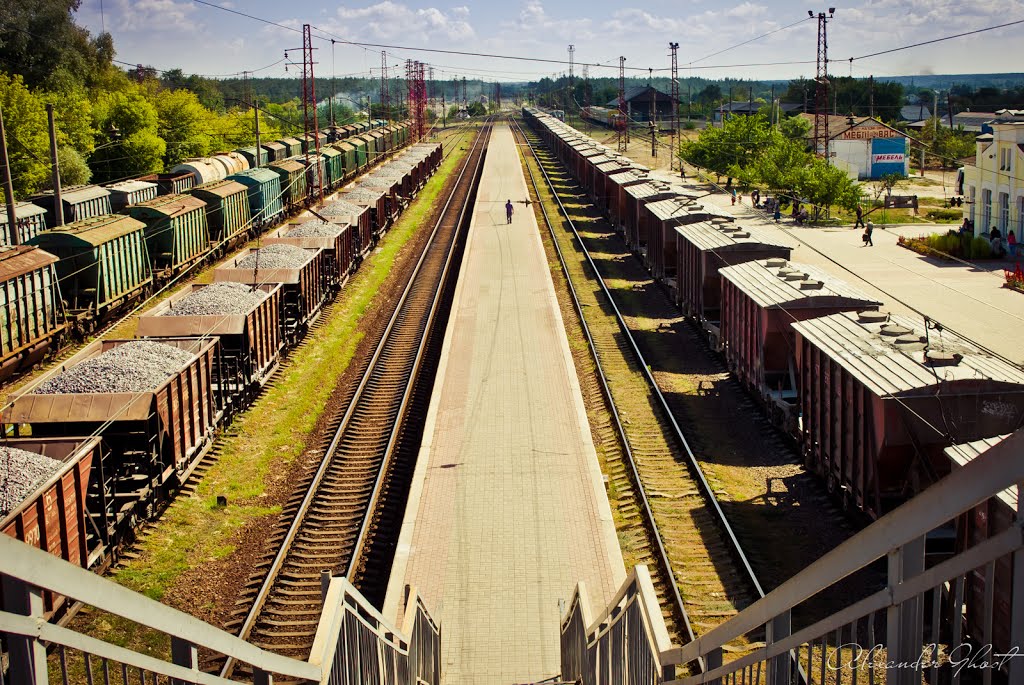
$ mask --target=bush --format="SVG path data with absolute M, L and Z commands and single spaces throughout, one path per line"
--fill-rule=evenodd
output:
M 979 236 L 974 238 L 970 245 L 970 259 L 988 259 L 991 255 L 991 245 L 989 240 L 983 237 Z
M 695 130 L 696 128 L 696 123 L 692 121 L 685 121 L 682 125 L 684 130 Z
M 955 209 L 938 208 L 928 211 L 926 218 L 936 221 L 956 221 L 962 218 L 962 211 Z

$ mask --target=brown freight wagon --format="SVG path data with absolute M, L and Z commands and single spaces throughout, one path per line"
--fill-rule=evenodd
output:
M 219 340 L 166 338 L 158 342 L 190 352 L 193 357 L 176 372 L 151 391 L 137 392 L 46 394 L 33 393 L 31 388 L 15 397 L 3 414 L 3 423 L 18 436 L 22 426 L 29 424 L 33 437 L 52 438 L 98 434 L 110 449 L 109 457 L 105 459 L 101 482 L 90 496 L 90 501 L 102 502 L 102 509 L 90 508 L 90 512 L 105 511 L 107 527 L 101 530 L 101 537 L 110 544 L 116 545 L 121 536 L 152 514 L 156 505 L 185 480 L 211 443 L 225 402 L 213 389 L 214 366 L 219 362 Z M 44 382 L 89 359 L 133 340 L 98 340 L 43 376 L 39 382 Z
M 361 260 L 363 256 L 371 247 L 373 238 L 371 218 L 371 212 L 367 206 L 350 202 L 343 199 L 339 199 L 328 202 L 316 210 L 327 220 L 348 223 L 353 229 L 348 233 L 350 241 L 350 249 L 352 256 L 352 269 L 354 270 Z
M 399 213 L 399 190 L 401 182 L 397 179 L 379 176 L 380 168 L 371 174 L 364 177 L 355 185 L 354 189 L 367 189 L 371 191 L 382 191 L 385 195 L 385 215 L 387 224 L 392 223 Z
M 830 492 L 837 494 L 848 509 L 860 509 L 874 519 L 948 472 L 949 464 L 942 451 L 950 444 L 989 438 L 1016 430 L 1024 419 L 1024 370 L 983 351 L 946 330 L 923 329 L 915 319 L 877 312 L 846 312 L 794 323 L 801 417 L 800 440 L 806 465 L 824 479 Z
M 294 345 L 320 313 L 329 295 L 330 291 L 324 278 L 323 249 L 306 249 L 309 259 L 299 266 L 286 268 L 262 268 L 254 272 L 254 268 L 237 266 L 239 262 L 256 251 L 252 249 L 246 249 L 214 268 L 214 282 L 224 281 L 243 283 L 251 285 L 281 284 L 281 304 L 285 344 L 290 347 Z
M 217 335 L 220 339 L 220 360 L 213 370 L 213 384 L 218 393 L 224 397 L 226 415 L 231 416 L 247 406 L 255 397 L 277 367 L 283 343 L 282 336 L 281 287 L 278 283 L 256 286 L 268 296 L 248 311 L 240 314 L 190 315 L 176 315 L 172 313 L 179 303 L 210 285 L 204 284 L 192 284 L 140 316 L 136 331 L 137 338 L 206 338 Z
M 631 186 L 646 183 L 650 180 L 646 169 L 633 168 L 620 172 L 609 171 L 605 176 L 605 186 L 608 198 L 608 217 L 614 228 L 618 231 L 623 232 L 627 207 L 626 202 L 626 189 Z
M 652 178 L 643 183 L 629 185 L 625 189 L 624 226 L 624 238 L 629 248 L 634 252 L 645 254 L 650 232 L 650 226 L 655 218 L 646 208 L 649 204 L 663 200 L 677 199 L 681 205 L 690 205 L 701 194 L 664 181 Z
M 977 645 L 991 644 L 995 653 L 1010 654 L 1012 649 L 1010 630 L 1015 598 L 1019 603 L 1023 599 L 1015 596 L 1013 582 L 1015 567 L 1013 556 L 1003 554 L 994 564 L 992 581 L 993 597 L 991 624 L 986 619 L 986 570 L 984 566 L 973 569 L 966 575 L 963 594 L 964 598 L 963 616 L 968 637 Z M 956 521 L 956 543 L 955 554 L 959 554 L 1017 525 L 1018 502 L 1020 494 L 1017 487 L 1011 487 L 988 499 L 960 515 Z M 1024 453 L 1024 431 L 1018 430 L 1014 435 L 1004 435 L 949 447 L 944 450 L 952 469 L 964 466 L 991 449 L 1016 449 L 1018 456 Z
M 415 191 L 414 176 L 414 165 L 397 161 L 392 161 L 373 173 L 370 178 L 374 179 L 391 180 L 396 182 L 395 192 L 396 206 L 401 207 L 407 206 Z
M 675 273 L 665 278 L 675 277 L 676 299 L 684 314 L 692 317 L 707 331 L 709 343 L 716 352 L 720 350 L 720 312 L 721 280 L 718 272 L 720 268 L 753 260 L 773 258 L 790 258 L 792 248 L 779 242 L 772 236 L 755 228 L 741 228 L 731 223 L 712 221 L 676 227 Z M 653 232 L 655 236 L 659 233 L 656 227 Z M 671 255 L 665 255 L 667 265 L 668 259 Z
M 374 238 L 381 236 L 388 229 L 387 194 L 384 190 L 355 185 L 344 189 L 339 199 L 369 208 L 370 224 Z
M 692 201 L 688 194 L 649 203 L 643 208 L 647 226 L 647 242 L 641 245 L 639 252 L 655 279 L 664 280 L 669 286 L 675 288 L 678 263 L 677 254 L 678 244 L 677 229 L 682 226 L 697 225 L 710 222 L 711 227 L 720 227 L 733 222 L 733 217 L 714 206 Z
M 586 158 L 581 176 L 577 179 L 580 186 L 587 194 L 597 208 L 602 210 L 606 208 L 608 201 L 604 194 L 603 180 L 597 170 L 599 166 L 613 161 L 612 153 L 607 151 L 603 154 L 597 155 Z
M 103 454 L 100 439 L 96 437 L 73 438 L 23 438 L 0 441 L 1 446 L 39 454 L 59 462 L 60 466 L 30 494 L 0 520 L 0 529 L 5 534 L 83 568 L 90 568 L 103 558 L 105 541 L 90 532 L 92 527 L 86 516 L 94 516 L 97 530 L 104 531 L 103 509 L 94 502 L 87 508 L 87 499 L 94 470 L 101 475 Z M 63 606 L 65 597 L 46 592 L 44 596 L 44 608 L 48 617 Z M 97 486 L 103 478 L 97 477 Z
M 353 258 L 351 233 L 355 231 L 348 222 L 343 220 L 331 221 L 326 224 L 318 219 L 307 220 L 305 221 L 295 221 L 273 231 L 262 240 L 266 244 L 290 244 L 298 247 L 320 249 L 324 250 L 323 268 L 325 280 L 334 291 L 340 290 L 346 284 L 351 271 Z M 308 224 L 337 231 L 335 236 L 297 236 L 291 235 L 294 230 Z
M 413 150 L 409 150 L 396 158 L 395 162 L 401 166 L 403 165 L 409 168 L 410 180 L 411 185 L 409 197 L 414 197 L 425 183 L 430 174 L 430 164 L 426 154 Z
M 721 268 L 721 339 L 729 368 L 743 384 L 761 399 L 773 424 L 791 434 L 796 435 L 798 413 L 794 322 L 845 311 L 877 311 L 882 303 L 816 267 L 775 258 L 748 262 Z
M 55 267 L 57 257 L 37 247 L 21 245 L 12 247 L 0 247 L 0 337 L 0 350 L 2 354 L 0 365 L 0 381 L 20 371 L 28 369 L 44 359 L 50 351 L 59 349 L 61 340 L 67 331 L 67 325 L 64 320 L 64 308 Z

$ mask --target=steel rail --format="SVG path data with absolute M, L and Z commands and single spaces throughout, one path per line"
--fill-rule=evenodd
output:
M 343 436 L 357 408 L 359 399 L 363 394 L 389 341 L 390 334 L 402 313 L 402 309 L 433 243 L 444 221 L 446 213 L 459 191 L 460 184 L 470 166 L 472 156 L 485 139 L 483 128 L 459 174 L 432 230 L 427 243 L 417 262 L 380 340 L 367 366 L 345 413 L 289 526 L 281 545 L 276 552 L 258 592 L 238 632 L 239 638 L 248 639 L 271 592 L 286 558 L 312 504 L 319 488 L 331 464 Z M 220 677 L 229 678 L 236 662 L 229 658 L 221 668 Z M 382 470 L 387 466 L 386 458 L 382 463 Z M 352 557 L 357 556 L 355 548 Z
M 675 576 L 674 572 L 663 543 L 660 529 L 657 524 L 639 473 L 630 442 L 620 418 L 620 414 L 606 377 L 600 355 L 586 319 L 562 251 L 555 234 L 553 223 L 541 198 L 541 192 L 532 168 L 527 164 L 530 180 L 535 190 L 542 213 L 560 263 L 561 269 L 566 279 L 571 298 L 589 347 L 593 356 L 602 393 L 609 404 L 616 430 L 625 453 L 632 477 L 641 501 L 646 522 L 654 534 L 657 556 L 667 580 L 670 584 L 675 607 L 683 624 L 689 641 L 693 641 L 695 637 Z M 542 169 L 540 160 L 525 133 L 513 117 L 508 117 L 528 146 L 539 169 Z
M 614 314 L 619 328 L 623 334 L 638 362 L 648 383 L 671 426 L 675 437 L 686 452 L 688 462 L 699 486 L 713 510 L 728 540 L 731 551 L 742 569 L 758 598 L 764 597 L 764 592 L 734 532 L 717 500 L 689 443 L 670 408 L 647 363 L 634 337 L 573 221 L 558 195 L 554 185 L 542 164 L 538 162 L 538 167 L 545 180 L 560 211 L 580 246 L 583 255 Z M 536 158 L 536 147 L 526 138 L 529 147 Z M 706 666 L 700 662 L 701 670 Z

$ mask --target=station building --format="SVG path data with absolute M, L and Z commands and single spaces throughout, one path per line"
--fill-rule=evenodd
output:
M 961 169 L 957 191 L 964 196 L 964 217 L 974 222 L 976 233 L 987 233 L 995 225 L 1004 237 L 1013 229 L 1019 242 L 1024 231 L 1024 182 L 1021 175 L 1024 170 L 1024 110 L 1001 110 L 985 125 L 992 130 L 976 137 L 976 153 L 975 164 L 965 166 Z
M 872 117 L 830 116 L 828 126 L 828 156 L 833 165 L 844 170 L 852 178 L 858 180 L 875 180 L 892 173 L 909 175 L 910 152 L 909 145 L 911 138 L 904 133 Z M 814 114 L 801 114 L 810 121 L 813 133 Z

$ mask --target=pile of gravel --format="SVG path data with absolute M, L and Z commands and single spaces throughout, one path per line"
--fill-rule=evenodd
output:
M 359 185 L 366 188 L 372 188 L 388 190 L 392 189 L 395 184 L 395 179 L 383 177 L 370 177 L 362 180 Z
M 11 447 L 0 446 L 0 516 L 5 517 L 39 486 L 59 469 L 63 462 L 39 454 Z
M 32 393 L 39 394 L 114 393 L 122 392 L 147 392 L 155 389 L 185 366 L 193 357 L 192 353 L 163 343 L 137 340 L 125 343 L 80 363 L 41 384 Z
M 375 202 L 380 198 L 382 194 L 379 190 L 375 191 L 365 187 L 358 187 L 345 192 L 346 197 L 356 200 L 371 201 Z
M 325 216 L 340 217 L 344 217 L 357 216 L 363 212 L 365 208 L 359 206 L 342 200 L 338 200 L 327 204 L 317 210 L 321 214 Z
M 303 248 L 287 244 L 273 244 L 255 249 L 234 264 L 235 268 L 251 269 L 260 268 L 264 269 L 293 268 L 302 266 L 310 260 L 310 253 Z
M 394 168 L 388 167 L 375 172 L 374 176 L 379 178 L 400 180 L 411 173 L 411 168 Z
M 195 290 L 191 294 L 177 302 L 159 315 L 164 316 L 193 316 L 247 314 L 269 296 L 266 292 L 241 283 L 227 282 L 217 282 Z
M 323 222 L 319 220 L 311 220 L 295 226 L 287 230 L 286 237 L 313 237 L 332 238 L 336 237 L 342 233 L 342 228 L 336 224 Z

